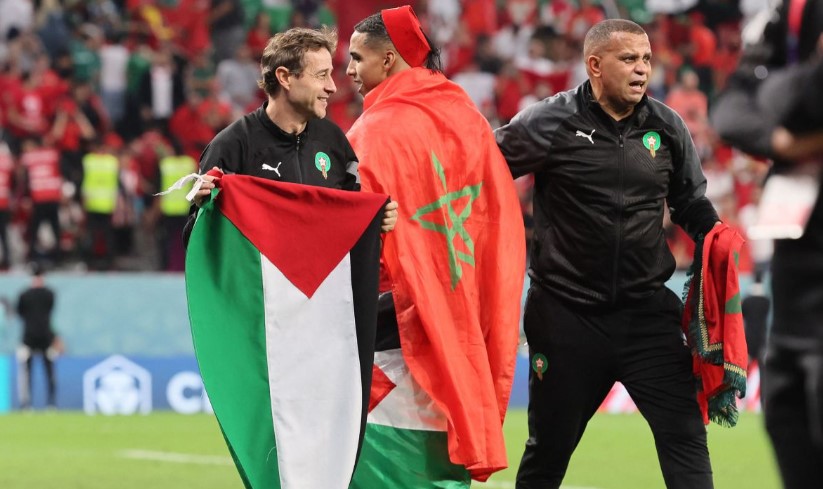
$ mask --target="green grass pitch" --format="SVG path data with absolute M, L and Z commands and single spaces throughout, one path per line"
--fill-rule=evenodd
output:
M 122 417 L 89 416 L 75 412 L 35 412 L 0 415 L 0 489 L 243 489 L 214 418 L 207 415 L 187 416 L 169 413 Z M 572 459 L 563 489 L 656 489 L 664 487 L 657 462 L 650 431 L 640 415 L 614 415 L 598 414 L 590 423 L 582 442 Z M 770 447 L 763 429 L 761 415 L 743 414 L 737 427 L 730 429 L 710 425 L 709 441 L 717 489 L 776 489 L 780 487 Z M 511 489 L 526 433 L 525 411 L 515 410 L 508 414 L 505 428 L 511 468 L 493 476 L 487 484 L 473 484 L 472 488 Z

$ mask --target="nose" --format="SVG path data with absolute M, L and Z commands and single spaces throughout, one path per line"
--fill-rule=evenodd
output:
M 635 71 L 638 73 L 645 74 L 651 71 L 651 67 L 650 62 L 641 59 L 638 63 L 635 64 Z
M 346 72 L 347 76 L 353 77 L 357 74 L 356 73 L 354 65 L 354 61 L 352 58 L 347 66 Z
M 324 88 L 324 89 L 327 93 L 331 94 L 335 93 L 337 89 L 334 80 L 332 76 L 328 76 L 328 82 Z

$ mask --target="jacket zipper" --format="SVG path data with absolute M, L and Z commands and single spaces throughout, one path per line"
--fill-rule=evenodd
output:
M 625 157 L 624 137 L 621 132 L 618 137 L 620 150 L 618 161 L 618 209 L 616 223 L 616 231 L 615 250 L 613 264 L 613 275 L 611 295 L 611 301 L 613 305 L 617 303 L 619 260 L 621 249 L 621 244 L 622 226 L 624 197 L 623 193 Z
M 301 142 L 301 136 L 297 134 L 296 139 L 296 146 L 295 157 L 298 179 L 298 183 L 303 184 L 303 168 L 301 162 L 300 156 Z

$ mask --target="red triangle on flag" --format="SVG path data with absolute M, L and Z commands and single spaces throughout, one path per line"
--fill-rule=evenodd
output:
M 355 192 L 274 181 L 245 175 L 223 175 L 219 184 L 220 190 L 215 203 L 218 208 L 259 251 L 267 258 L 299 289 L 310 298 L 325 279 L 351 249 L 388 200 L 387 195 Z M 335 208 L 335 213 L 326 211 Z

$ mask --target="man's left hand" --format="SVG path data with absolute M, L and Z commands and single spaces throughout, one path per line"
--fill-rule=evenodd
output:
M 384 209 L 384 214 L 381 226 L 381 231 L 385 233 L 393 230 L 396 224 L 398 216 L 398 206 L 397 202 L 393 201 L 389 201 Z

